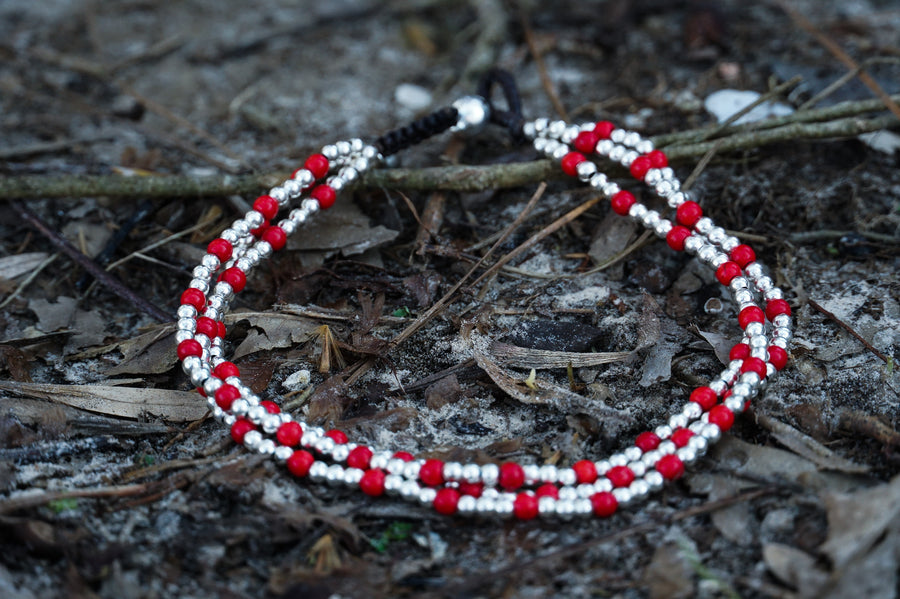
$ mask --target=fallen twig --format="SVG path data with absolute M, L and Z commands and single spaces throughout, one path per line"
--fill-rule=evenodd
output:
M 843 328 L 862 343 L 866 348 L 887 364 L 893 359 L 880 351 L 851 327 L 850 325 L 843 321 L 834 314 L 823 307 L 814 300 L 809 297 L 808 301 L 811 306 Z

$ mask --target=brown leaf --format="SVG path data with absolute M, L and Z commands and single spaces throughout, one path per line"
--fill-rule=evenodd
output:
M 299 316 L 277 312 L 245 312 L 232 314 L 230 318 L 226 318 L 226 324 L 246 320 L 251 324 L 251 329 L 246 338 L 238 345 L 231 357 L 235 360 L 258 351 L 268 351 L 275 348 L 284 348 L 307 340 L 310 334 L 316 331 L 320 325 L 317 321 Z
M 118 417 L 133 418 L 157 417 L 172 422 L 187 422 L 199 419 L 207 413 L 207 405 L 198 393 L 162 389 L 136 388 L 96 385 L 69 385 L 22 383 L 7 381 L 0 381 L 0 390 L 28 397 L 48 400 L 85 410 Z
M 816 589 L 820 589 L 827 580 L 828 574 L 818 567 L 816 558 L 794 547 L 777 543 L 768 543 L 763 548 L 763 558 L 768 569 L 780 580 L 794 589 L 812 591 Z
M 525 348 L 500 342 L 493 342 L 490 348 L 492 355 L 504 365 L 519 368 L 550 369 L 566 368 L 570 366 L 576 368 L 594 366 L 623 360 L 633 354 L 629 352 L 568 352 Z
M 453 373 L 440 379 L 426 388 L 424 393 L 426 401 L 426 405 L 429 409 L 436 410 L 449 403 L 453 403 L 459 400 L 462 396 L 462 391 L 457 378 Z
M 25 355 L 20 349 L 7 345 L 0 345 L 0 369 L 5 368 L 14 380 L 20 382 L 31 382 L 30 372 L 28 366 L 28 361 Z
M 319 386 L 310 398 L 307 416 L 311 422 L 324 422 L 333 423 L 339 421 L 346 406 L 346 386 L 340 376 L 332 376 Z

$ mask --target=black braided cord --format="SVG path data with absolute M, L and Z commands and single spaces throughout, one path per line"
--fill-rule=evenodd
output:
M 388 156 L 415 145 L 434 135 L 444 132 L 457 123 L 459 117 L 457 109 L 450 107 L 444 107 L 403 127 L 391 131 L 378 138 L 373 144 L 384 157 Z

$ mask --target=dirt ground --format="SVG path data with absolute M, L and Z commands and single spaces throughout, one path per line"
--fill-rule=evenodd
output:
M 896 598 L 900 557 L 900 377 L 894 363 L 900 347 L 900 174 L 895 133 L 794 138 L 715 153 L 692 185 L 706 213 L 753 245 L 794 308 L 796 327 L 790 363 L 723 441 L 676 484 L 607 520 L 494 522 L 445 517 L 396 501 L 293 480 L 279 467 L 233 445 L 175 364 L 172 327 L 97 283 L 21 216 L 20 205 L 103 266 L 126 260 L 109 271 L 139 298 L 172 315 L 206 243 L 249 206 L 253 193 L 196 198 L 66 192 L 0 200 L 0 596 L 10 599 L 41 597 L 863 597 Z M 479 74 L 497 64 L 516 75 L 528 117 L 607 118 L 652 136 L 716 125 L 703 100 L 720 89 L 767 91 L 800 75 L 777 100 L 795 109 L 837 83 L 815 108 L 876 97 L 827 46 L 839 46 L 888 93 L 900 94 L 900 4 L 887 0 L 789 2 L 799 17 L 775 2 L 592 1 L 458 3 L 444 0 L 301 2 L 4 0 L 0 5 L 0 182 L 42 174 L 74 181 L 84 176 L 197 177 L 288 172 L 325 143 L 358 135 L 369 139 L 473 90 Z M 388 353 L 385 345 L 447 292 L 521 212 L 541 180 L 521 186 L 472 192 L 371 185 L 359 187 L 292 242 L 276 261 L 260 269 L 236 305 L 227 342 L 254 389 L 317 422 L 340 427 L 360 441 L 446 458 L 561 463 L 608 454 L 667 417 L 691 388 L 721 370 L 719 355 L 739 338 L 733 311 L 710 274 L 661 243 L 634 244 L 639 232 L 599 204 L 543 239 L 476 287 L 465 287 L 435 319 Z M 393 166 L 500 165 L 537 159 L 495 128 L 473 138 L 440 137 L 401 155 Z M 588 192 L 553 179 L 534 209 L 488 261 L 489 265 L 591 198 Z M 537 368 L 538 394 L 523 385 L 531 369 L 503 362 L 509 346 L 571 352 L 628 352 L 609 365 Z M 689 177 L 702 155 L 675 162 L 678 176 Z M 857 118 L 884 118 L 882 107 Z

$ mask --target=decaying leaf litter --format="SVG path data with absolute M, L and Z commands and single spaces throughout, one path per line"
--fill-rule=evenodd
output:
M 896 94 L 898 13 L 889 2 L 793 2 L 787 10 L 777 4 L 624 2 L 535 4 L 342 2 L 301 12 L 273 1 L 245 9 L 229 2 L 166 5 L 12 2 L 2 5 L 0 288 L 3 298 L 0 352 L 0 588 L 5 596 L 399 596 L 652 596 L 896 597 L 897 588 L 898 319 L 897 250 L 900 190 L 889 106 L 833 52 L 835 43 L 887 94 Z M 610 522 L 486 525 L 437 518 L 428 511 L 293 482 L 271 464 L 233 448 L 174 366 L 170 327 L 84 277 L 68 256 L 20 219 L 13 198 L 79 251 L 97 261 L 117 230 L 130 231 L 108 260 L 111 276 L 168 315 L 205 242 L 253 201 L 248 179 L 270 182 L 323 142 L 349 135 L 375 134 L 470 90 L 480 69 L 496 63 L 516 72 L 530 116 L 565 111 L 574 119 L 607 117 L 669 143 L 680 176 L 707 158 L 691 179 L 705 210 L 754 244 L 789 295 L 798 321 L 791 365 L 696 474 Z M 680 402 L 685 391 L 716 371 L 722 350 L 734 342 L 733 313 L 706 272 L 640 237 L 583 191 L 558 183 L 548 167 L 492 130 L 476 138 L 431 141 L 349 198 L 261 272 L 229 318 L 231 344 L 252 386 L 368 441 L 452 459 L 526 459 L 557 464 L 613 450 Z M 793 108 L 792 114 L 722 128 L 704 108 L 704 99 L 721 89 L 753 90 Z

